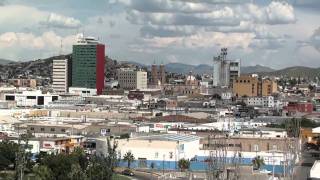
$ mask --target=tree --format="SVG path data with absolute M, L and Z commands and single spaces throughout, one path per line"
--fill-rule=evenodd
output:
M 35 180 L 53 180 L 53 176 L 52 172 L 47 166 L 41 165 L 37 165 L 33 167 L 33 173 L 35 176 Z
M 13 142 L 7 141 L 2 141 L 4 142 L 0 142 L 0 170 L 3 170 L 7 168 L 11 165 L 14 165 L 15 163 L 16 155 L 17 151 L 18 153 L 19 145 Z
M 264 165 L 265 165 L 264 159 L 259 156 L 255 157 L 252 161 L 252 165 L 253 163 L 254 169 L 260 170 L 259 169 Z
M 181 171 L 185 171 L 185 170 L 189 169 L 190 165 L 190 161 L 185 159 L 180 159 L 178 162 L 178 166 Z
M 86 172 L 82 170 L 81 166 L 78 164 L 72 164 L 71 168 L 71 172 L 69 173 L 68 174 L 69 179 L 72 180 L 88 180 Z
M 127 165 L 129 165 L 126 167 L 130 168 L 131 162 L 133 162 L 135 158 L 133 154 L 131 152 L 127 152 L 124 156 L 124 160 L 127 161 Z

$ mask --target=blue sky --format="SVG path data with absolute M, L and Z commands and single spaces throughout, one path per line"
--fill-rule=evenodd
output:
M 112 58 L 149 64 L 155 61 L 159 63 L 179 62 L 191 64 L 210 64 L 221 47 L 229 47 L 229 57 L 241 59 L 243 65 L 266 65 L 277 69 L 290 66 L 299 65 L 314 67 L 320 67 L 320 0 L 289 0 L 285 1 L 257 0 L 92 0 L 0 0 L 0 58 L 16 60 L 29 60 L 48 57 L 62 53 L 70 53 L 72 45 L 76 41 L 77 34 L 82 33 L 89 36 L 94 36 L 107 45 L 106 54 Z M 61 49 L 61 41 L 63 45 Z

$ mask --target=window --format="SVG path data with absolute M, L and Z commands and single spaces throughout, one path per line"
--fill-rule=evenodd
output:
M 30 130 L 34 131 L 34 127 L 31 127 Z
M 44 131 L 45 131 L 45 128 L 42 128 L 39 130 Z
M 15 96 L 7 95 L 5 97 L 6 102 L 7 101 L 14 101 L 15 100 Z
M 155 158 L 158 158 L 159 154 L 157 151 L 155 154 Z
M 254 143 L 253 150 L 256 152 L 260 151 L 259 150 L 259 145 L 255 144 Z
M 27 99 L 36 99 L 36 96 L 27 96 Z
M 50 131 L 53 131 L 51 132 L 55 131 L 55 128 L 51 128 Z
M 61 129 L 61 132 L 65 132 L 66 130 L 65 129 Z

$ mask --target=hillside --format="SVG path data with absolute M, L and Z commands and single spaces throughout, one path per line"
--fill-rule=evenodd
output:
M 10 63 L 11 63 L 15 62 L 10 60 L 4 59 L 0 59 L 0 65 L 6 65 Z
M 261 75 L 275 76 L 286 77 L 307 77 L 311 78 L 320 77 L 320 68 L 313 68 L 301 66 L 293 66 L 295 67 L 290 67 L 279 70 L 278 70 L 271 72 L 264 72 L 258 73 Z
M 263 72 L 272 72 L 276 70 L 273 69 L 265 66 L 257 65 L 255 66 L 247 66 L 241 67 L 241 73 L 244 74 L 258 73 Z

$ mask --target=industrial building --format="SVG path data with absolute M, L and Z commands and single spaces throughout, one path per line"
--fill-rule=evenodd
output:
M 221 51 L 220 55 L 218 57 L 214 57 L 213 64 L 213 86 L 232 86 L 235 79 L 240 76 L 240 67 L 241 65 L 240 60 L 227 60 L 226 55 L 227 57 L 227 48 L 222 48 Z

